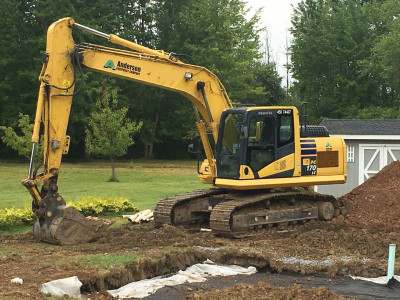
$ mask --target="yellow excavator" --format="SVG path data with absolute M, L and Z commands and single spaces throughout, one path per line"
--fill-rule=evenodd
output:
M 62 245 L 75 244 L 90 241 L 105 229 L 100 224 L 87 220 L 77 209 L 68 206 L 58 191 L 57 183 L 62 157 L 69 150 L 70 138 L 66 134 L 72 99 L 79 90 L 75 90 L 77 76 L 85 69 L 99 72 L 174 91 L 184 96 L 193 103 L 197 117 L 196 123 L 206 156 L 198 171 L 201 182 L 214 185 L 211 189 L 201 190 L 163 199 L 154 208 L 155 227 L 167 224 L 186 227 L 192 229 L 207 226 L 216 234 L 234 237 L 245 235 L 267 227 L 276 227 L 280 224 L 302 223 L 312 219 L 328 220 L 340 214 L 340 205 L 333 196 L 323 195 L 298 187 L 326 184 L 344 183 L 346 179 L 345 142 L 340 138 L 331 138 L 324 127 L 307 125 L 294 106 L 257 107 L 253 106 L 233 107 L 229 98 L 220 80 L 206 68 L 181 61 L 179 55 L 147 48 L 112 34 L 106 34 L 79 24 L 69 17 L 54 22 L 48 29 L 46 52 L 42 69 L 39 77 L 40 85 L 32 140 L 33 144 L 28 176 L 22 183 L 29 191 L 33 199 L 32 208 L 37 218 L 33 231 L 35 237 L 41 240 Z M 114 44 L 124 46 L 126 50 L 85 43 L 75 44 L 72 35 L 73 29 L 80 29 L 102 37 Z M 42 123 L 44 142 L 43 172 L 39 174 L 33 168 L 33 159 Z M 212 148 L 208 135 L 210 130 L 216 146 Z M 43 183 L 39 192 L 38 183 Z

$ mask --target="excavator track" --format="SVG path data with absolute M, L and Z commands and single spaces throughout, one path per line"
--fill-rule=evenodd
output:
M 162 199 L 157 204 L 154 209 L 154 222 L 156 227 L 159 228 L 165 224 L 177 226 L 183 226 L 190 229 L 196 223 L 204 223 L 203 218 L 207 219 L 205 222 L 208 222 L 210 212 L 211 212 L 210 206 L 213 207 L 221 201 L 221 195 L 227 194 L 225 189 L 208 189 L 206 190 L 198 190 L 191 192 Z
M 227 237 L 238 238 L 254 234 L 263 229 L 280 227 L 288 225 L 300 224 L 312 219 L 329 220 L 340 214 L 340 206 L 335 197 L 311 192 L 282 192 L 263 192 L 255 193 L 247 197 L 241 193 L 229 195 L 233 200 L 220 203 L 214 207 L 210 217 L 210 226 L 214 234 Z
M 154 210 L 154 221 L 157 228 L 166 224 L 176 226 L 182 226 L 190 230 L 198 230 L 202 228 L 210 228 L 215 235 L 233 238 L 238 238 L 255 234 L 262 230 L 267 230 L 271 227 L 278 228 L 288 225 L 301 224 L 312 219 L 329 220 L 341 214 L 342 206 L 335 197 L 299 189 L 275 189 L 259 191 L 234 192 L 223 189 L 209 189 L 196 191 L 163 199 L 157 204 Z

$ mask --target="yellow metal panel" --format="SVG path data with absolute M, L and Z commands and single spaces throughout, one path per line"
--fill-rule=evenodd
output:
M 46 53 L 48 54 L 48 60 L 47 65 L 43 73 L 42 79 L 50 86 L 48 95 L 44 97 L 44 131 L 45 141 L 44 146 L 47 160 L 45 164 L 48 170 L 59 168 L 64 147 L 66 143 L 66 134 L 72 100 L 72 96 L 63 96 L 74 93 L 74 86 L 70 86 L 74 79 L 74 69 L 71 60 L 71 55 L 75 48 L 75 44 L 72 38 L 71 27 L 70 25 L 74 23 L 71 18 L 64 18 L 54 23 L 49 27 L 47 35 Z M 56 147 L 52 148 L 52 141 L 58 141 L 53 143 Z
M 296 107 L 292 108 L 289 109 L 293 109 L 293 114 L 294 124 L 293 122 L 294 130 L 294 142 L 295 146 L 294 159 L 294 171 L 293 175 L 294 177 L 301 176 L 301 160 L 300 139 L 300 130 L 297 129 L 300 128 L 299 117 L 299 113 Z
M 247 109 L 247 111 L 251 111 L 266 110 L 293 110 L 294 115 L 295 114 L 299 112 L 295 106 L 252 106 Z
M 315 138 L 316 143 L 317 157 L 317 166 L 318 164 L 318 153 L 337 151 L 338 155 L 338 163 L 337 167 L 317 167 L 317 176 L 336 175 L 342 174 L 346 174 L 346 147 L 344 142 L 342 138 L 334 137 L 323 137 L 321 138 Z
M 220 178 L 216 178 L 215 182 L 215 186 L 219 187 L 239 190 L 260 189 L 283 187 L 301 186 L 325 184 L 336 184 L 343 183 L 347 180 L 345 175 L 333 175 L 331 176 L 305 176 L 301 177 L 279 178 L 258 179 L 246 180 L 224 179 Z
M 216 169 L 212 169 L 210 166 L 209 161 L 208 159 L 205 159 L 202 163 L 199 170 L 200 174 L 198 176 L 201 182 L 207 184 L 212 184 L 215 177 L 214 173 Z M 215 159 L 214 160 L 213 158 L 212 163 L 215 167 Z
M 214 155 L 208 138 L 205 125 L 203 121 L 199 121 L 195 123 L 199 131 L 200 136 L 207 159 L 207 165 L 204 169 L 208 167 L 209 170 L 205 171 L 210 173 L 214 178 L 216 173 L 216 172 Z M 202 168 L 204 164 L 205 163 L 203 163 Z
M 295 154 L 290 154 L 278 160 L 273 162 L 259 171 L 258 173 L 260 178 L 266 177 L 269 176 L 283 172 L 292 169 L 294 169 L 294 164 Z M 284 165 L 284 168 L 280 167 Z
M 240 179 L 254 179 L 254 175 L 252 170 L 249 166 L 245 165 L 241 165 L 240 168 L 239 175 L 240 173 Z

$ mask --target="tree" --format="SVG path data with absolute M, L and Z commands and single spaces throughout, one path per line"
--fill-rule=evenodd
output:
M 103 93 L 96 103 L 97 110 L 92 112 L 89 119 L 86 130 L 86 144 L 89 151 L 95 155 L 105 156 L 111 159 L 112 176 L 109 180 L 113 182 L 116 181 L 114 158 L 123 155 L 127 152 L 128 147 L 134 143 L 132 135 L 140 130 L 143 122 L 134 122 L 127 118 L 126 117 L 128 109 L 125 107 L 118 109 L 117 90 L 113 89 L 109 93 L 103 84 Z
M 180 40 L 181 45 L 177 45 L 181 52 L 188 54 L 193 58 L 196 64 L 204 66 L 217 75 L 223 83 L 231 98 L 235 102 L 247 103 L 251 101 L 251 96 L 253 92 L 254 70 L 257 66 L 256 61 L 261 58 L 260 47 L 259 34 L 261 30 L 257 28 L 259 17 L 259 11 L 248 20 L 244 17 L 250 11 L 245 8 L 245 2 L 241 0 L 202 0 L 200 1 L 191 1 L 187 6 L 183 7 L 180 13 L 180 21 L 177 25 L 177 29 L 180 35 Z
M 294 12 L 291 31 L 293 36 L 293 42 L 291 48 L 291 55 L 293 77 L 297 80 L 295 93 L 304 100 L 310 102 L 310 115 L 312 120 L 317 121 L 323 117 L 339 118 L 355 116 L 356 112 L 376 101 L 377 93 L 371 84 L 371 80 L 361 73 L 362 67 L 360 63 L 371 55 L 371 46 L 374 34 L 374 28 L 371 24 L 371 4 L 352 0 L 306 0 L 299 3 Z
M 33 130 L 33 124 L 30 124 L 29 117 L 28 115 L 24 115 L 21 113 L 19 114 L 18 127 L 22 134 L 20 135 L 11 127 L 4 126 L 0 126 L 0 133 L 3 132 L 1 138 L 6 145 L 17 151 L 19 155 L 25 158 L 30 158 L 31 154 L 32 147 L 32 143 L 31 139 Z M 35 160 L 41 159 L 43 152 L 43 136 L 41 136 L 40 141 L 36 148 L 35 153 Z
M 169 52 L 184 53 L 191 55 L 196 63 L 209 69 L 221 79 L 233 102 L 267 104 L 276 102 L 281 96 L 271 95 L 271 86 L 276 87 L 280 79 L 274 77 L 275 71 L 259 61 L 261 57 L 257 23 L 258 14 L 248 20 L 244 15 L 248 14 L 243 0 L 178 0 L 174 1 L 158 0 L 92 0 L 31 0 L 21 1 L 5 0 L 0 2 L 0 15 L 3 21 L 0 31 L 4 38 L 0 42 L 0 72 L 2 80 L 0 84 L 0 118 L 2 125 L 12 127 L 18 132 L 18 112 L 33 116 L 35 108 L 39 84 L 37 78 L 41 68 L 45 49 L 46 33 L 48 26 L 60 17 L 72 16 L 77 22 L 107 33 L 113 33 L 151 48 L 163 49 Z M 187 139 L 192 139 L 196 130 L 195 119 L 191 103 L 181 95 L 129 81 L 121 80 L 86 70 L 82 76 L 78 76 L 77 86 L 84 80 L 84 88 L 74 96 L 68 128 L 68 133 L 71 137 L 70 154 L 66 159 L 72 156 L 83 157 L 84 151 L 85 132 L 80 129 L 86 126 L 86 121 L 101 94 L 101 83 L 114 87 L 119 91 L 118 99 L 121 106 L 130 107 L 126 115 L 134 120 L 138 115 L 143 122 L 143 127 L 139 134 L 139 141 L 145 145 L 145 157 L 151 157 L 154 144 L 154 156 L 168 157 L 177 154 L 182 147 L 179 157 L 185 156 Z M 74 29 L 73 34 L 76 44 L 84 42 L 107 45 L 116 49 L 121 46 L 108 44 L 105 40 L 92 34 Z M 7 157 L 7 151 L 0 151 L 0 156 Z M 272 88 L 273 93 L 280 90 Z M 4 141 L 0 141 L 1 148 Z
M 368 78 L 380 97 L 374 104 L 384 108 L 400 107 L 400 74 L 399 70 L 400 64 L 400 50 L 398 46 L 400 38 L 400 9 L 398 0 L 387 0 L 380 6 L 374 10 L 374 26 L 377 35 L 373 42 L 371 58 L 364 60 L 363 68 L 363 75 Z
M 0 46 L 0 118 L 2 125 L 9 126 L 15 126 L 20 112 L 26 114 L 34 110 L 35 101 L 31 100 L 37 97 L 38 83 L 37 78 L 40 71 L 42 56 L 39 51 L 41 45 L 39 40 L 37 27 L 27 14 L 30 5 L 28 1 L 19 1 L 5 0 L 0 2 L 0 17 L 2 20 Z
M 276 65 L 273 63 L 257 63 L 257 66 L 253 69 L 254 75 L 254 79 L 251 84 L 253 92 L 249 96 L 250 102 L 259 106 L 265 106 L 278 105 L 282 104 L 285 99 L 285 92 L 281 85 L 282 79 L 279 75 L 276 70 Z

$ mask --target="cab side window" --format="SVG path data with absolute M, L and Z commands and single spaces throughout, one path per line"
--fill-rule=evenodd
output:
M 277 118 L 279 119 L 278 142 L 278 147 L 281 147 L 290 143 L 294 141 L 293 122 L 293 120 L 292 115 L 281 115 Z

